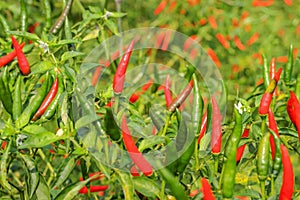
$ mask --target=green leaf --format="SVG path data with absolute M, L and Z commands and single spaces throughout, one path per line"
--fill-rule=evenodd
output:
M 119 18 L 123 17 L 127 15 L 127 13 L 115 12 L 109 12 L 109 15 L 107 16 L 114 18 Z
M 28 125 L 30 126 L 26 126 L 23 130 L 22 133 L 27 136 L 26 140 L 18 147 L 18 149 L 29 148 L 36 148 L 43 147 L 50 144 L 54 142 L 65 138 L 67 136 L 64 136 L 64 135 L 60 137 L 55 135 L 55 134 L 40 126 L 36 125 Z
M 90 115 L 86 115 L 82 117 L 78 120 L 77 120 L 75 124 L 75 128 L 78 129 L 82 127 L 84 127 L 98 120 L 99 120 L 99 116 L 98 116 L 95 114 L 88 114 Z
M 31 158 L 31 157 L 26 154 L 19 154 L 20 156 L 23 160 L 26 166 L 29 179 L 28 183 L 27 183 L 29 187 L 29 197 L 31 198 L 36 190 L 39 183 L 39 174 L 35 160 Z
M 72 156 L 71 158 L 70 156 L 68 160 L 65 160 L 65 164 L 66 163 L 62 170 L 61 169 L 58 175 L 57 181 L 56 182 L 52 188 L 53 189 L 54 189 L 62 185 L 69 176 L 73 170 L 76 165 L 76 160 L 78 156 Z
M 40 61 L 42 62 L 38 62 L 36 65 L 32 66 L 31 71 L 31 75 L 36 74 L 40 74 L 45 73 L 45 72 L 50 70 L 53 69 L 54 66 L 53 65 L 50 61 Z
M 83 41 L 85 41 L 97 38 L 99 35 L 99 28 L 96 28 L 93 30 L 85 36 L 82 40 Z
M 27 32 L 19 31 L 9 31 L 8 33 L 15 36 L 20 36 L 29 40 L 31 40 L 36 41 L 41 39 L 35 34 Z
M 44 177 L 41 174 L 39 177 L 39 183 L 35 193 L 36 195 L 36 199 L 39 200 L 50 200 L 51 198 L 50 194 L 50 190 L 46 182 Z
M 63 63 L 67 60 L 74 57 L 83 56 L 86 54 L 82 52 L 68 51 L 66 52 L 62 55 L 62 59 L 61 62 Z
M 134 188 L 132 179 L 130 174 L 125 172 L 120 172 L 122 171 L 115 170 L 118 176 L 117 176 L 119 181 L 122 186 L 123 191 L 125 198 L 125 200 L 130 200 L 134 199 Z
M 58 46 L 62 46 L 68 44 L 75 44 L 76 43 L 77 44 L 82 43 L 80 41 L 72 39 L 68 39 L 70 40 L 60 40 L 60 41 L 56 43 L 52 43 L 48 45 L 51 46 L 55 46 L 53 47 Z
M 11 186 L 8 181 L 7 178 L 8 178 L 7 174 L 8 170 L 7 169 L 9 165 L 8 161 L 9 155 L 11 149 L 12 141 L 9 141 L 4 152 L 1 156 L 0 165 L 0 185 L 6 190 L 11 190 Z
M 71 200 L 75 199 L 76 196 L 81 188 L 85 186 L 91 179 L 92 177 L 83 181 L 77 182 L 68 186 L 61 191 L 55 198 L 55 200 Z
M 118 35 L 119 35 L 118 29 L 116 24 L 110 20 L 106 20 L 105 23 L 105 25 L 113 34 Z
M 162 198 L 160 195 L 160 188 L 158 184 L 153 180 L 149 178 L 142 176 L 144 177 L 133 177 L 133 182 L 135 190 L 136 190 L 141 193 L 147 197 L 158 197 L 159 199 L 163 199 Z
M 138 147 L 140 152 L 143 152 L 145 149 L 150 148 L 151 148 L 156 145 L 161 144 L 166 142 L 164 137 L 162 136 L 158 136 L 154 135 L 149 137 L 148 137 L 142 140 Z

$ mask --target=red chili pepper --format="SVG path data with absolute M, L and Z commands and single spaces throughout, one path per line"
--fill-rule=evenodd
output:
M 165 8 L 168 2 L 167 0 L 162 0 L 159 5 L 158 5 L 154 11 L 154 13 L 155 15 L 159 15 Z
M 283 63 L 287 63 L 288 61 L 288 56 L 281 56 L 277 57 L 276 61 L 277 59 L 277 62 Z
M 35 121 L 42 116 L 52 101 L 55 97 L 57 93 L 58 89 L 58 84 L 59 86 L 58 79 L 59 78 L 56 78 L 46 97 L 45 98 L 39 108 L 36 112 L 32 119 L 32 121 Z
M 93 86 L 97 86 L 96 85 L 98 81 L 98 79 L 101 73 L 102 67 L 103 66 L 98 66 L 95 70 L 93 74 L 92 79 L 91 81 Z
M 250 46 L 254 43 L 259 39 L 259 33 L 255 32 L 257 33 L 255 33 L 251 36 L 247 42 L 247 45 Z
M 275 78 L 276 68 L 276 59 L 274 57 L 271 59 L 270 72 L 270 78 L 271 80 Z
M 201 190 L 203 193 L 203 199 L 206 200 L 215 200 L 215 198 L 212 191 L 211 187 L 207 179 L 203 177 L 202 176 L 201 183 L 202 181 L 202 186 Z
M 92 177 L 94 176 L 97 175 L 99 176 L 90 180 L 92 181 L 98 180 L 105 177 L 103 173 L 101 172 L 94 172 L 92 173 L 91 173 L 87 176 Z M 83 177 L 80 177 L 79 180 L 82 181 L 84 180 Z
M 287 111 L 290 118 L 293 124 L 295 125 L 298 132 L 298 135 L 300 141 L 300 119 L 299 115 L 300 111 L 300 105 L 299 101 L 296 96 L 294 92 L 292 91 L 290 91 L 290 97 L 287 103 Z
M 199 20 L 199 24 L 202 26 L 206 24 L 207 22 L 208 21 L 204 18 L 203 18 Z
M 153 80 L 151 78 L 147 83 L 142 86 L 142 91 L 137 92 L 132 94 L 129 100 L 132 104 L 133 103 L 137 101 L 139 99 L 140 95 L 141 95 L 147 91 L 151 86 L 153 84 Z
M 207 52 L 208 54 L 214 62 L 219 69 L 221 67 L 221 63 L 213 49 L 209 48 L 208 47 Z
M 192 90 L 192 89 L 194 85 L 194 83 L 192 79 L 189 83 L 184 89 L 177 97 L 178 98 L 174 99 L 168 108 L 168 111 L 172 113 L 179 107 L 182 106 L 185 100 L 189 95 Z
M 185 51 L 189 49 L 194 42 L 197 42 L 197 35 L 193 35 L 189 37 L 185 42 L 183 46 L 183 50 Z
M 280 68 L 276 74 L 275 73 L 274 79 L 272 79 L 270 83 L 262 97 L 260 104 L 259 109 L 258 111 L 260 115 L 267 115 L 269 111 L 269 109 L 273 96 L 273 94 L 277 85 L 278 81 L 279 81 L 282 70 L 282 68 Z
M 222 142 L 222 116 L 217 102 L 214 96 L 212 96 L 212 130 L 211 141 L 212 153 L 215 154 L 219 154 L 221 150 Z
M 17 54 L 16 50 L 13 50 L 13 51 L 5 55 L 0 58 L 0 68 L 6 65 L 14 59 L 17 55 Z M 22 49 L 25 45 L 25 44 L 24 41 L 20 46 Z
M 170 90 L 170 83 L 171 85 L 170 80 L 170 78 L 169 73 L 166 77 L 166 80 L 164 90 L 166 104 L 166 108 L 169 108 L 170 104 L 171 106 L 172 100 L 172 94 Z
M 208 19 L 208 21 L 210 25 L 213 29 L 217 29 L 218 27 L 216 20 L 213 16 L 209 16 Z
M 269 108 L 268 117 L 269 124 L 269 128 L 276 133 L 279 138 L 279 134 L 275 118 L 273 113 L 271 109 L 272 108 Z M 272 155 L 272 159 L 274 159 L 276 150 L 274 138 L 274 137 L 271 133 L 270 140 L 270 144 Z
M 293 2 L 292 0 L 284 0 L 285 4 L 289 6 L 292 6 Z
M 156 47 L 157 49 L 160 48 L 164 40 L 165 36 L 165 32 L 162 31 L 158 33 L 156 40 Z
M 253 0 L 252 2 L 252 6 L 257 7 L 264 7 L 271 6 L 274 2 L 274 0 L 267 0 L 263 1 L 259 0 Z
M 246 144 L 241 145 L 243 146 L 238 147 L 236 157 L 236 162 L 239 162 L 243 155 L 244 150 L 246 146 Z M 243 134 L 242 134 L 241 138 L 247 138 L 249 135 L 250 126 L 249 128 L 248 124 L 244 130 Z
M 242 45 L 242 43 L 238 36 L 234 36 L 234 41 L 237 48 L 242 51 L 246 49 L 246 47 L 245 47 L 243 43 Z
M 139 171 L 136 165 L 133 165 L 130 170 L 131 175 L 135 177 L 138 176 L 140 176 Z
M 171 30 L 167 30 L 165 34 L 165 35 L 161 48 L 161 50 L 166 51 L 167 50 L 171 39 L 172 33 L 172 31 Z
M 283 170 L 283 177 L 282 184 L 279 197 L 279 200 L 288 200 L 292 199 L 294 188 L 294 174 L 292 165 L 288 152 L 287 148 L 282 144 L 281 145 L 282 160 Z
M 126 116 L 124 116 L 122 120 L 121 126 L 123 139 L 125 147 L 127 150 L 129 154 L 129 155 L 134 163 L 142 172 L 145 176 L 147 176 L 151 175 L 153 170 L 152 167 L 142 154 L 138 149 L 136 146 L 131 134 L 127 125 L 126 118 Z
M 208 111 L 206 111 L 203 116 L 202 119 L 201 125 L 200 134 L 198 138 L 198 144 L 200 144 L 201 139 L 204 135 L 206 131 L 207 127 L 207 114 L 208 116 L 207 112 Z
M 23 75 L 28 75 L 30 72 L 30 66 L 26 57 L 22 50 L 21 46 L 20 45 L 16 39 L 12 36 L 11 35 L 12 43 L 16 52 L 17 57 L 18 61 L 19 67 Z
M 98 185 L 94 186 L 90 186 L 90 192 L 93 192 L 91 193 L 96 192 L 103 191 L 107 190 L 109 186 L 107 185 Z M 85 186 L 79 190 L 79 193 L 82 194 L 88 194 L 88 190 L 87 186 Z
M 218 40 L 222 45 L 225 49 L 231 48 L 230 47 L 230 45 L 226 39 L 221 33 L 218 33 L 215 35 Z
M 1 145 L 1 149 L 4 150 L 6 148 L 7 142 L 8 141 L 3 141 Z
M 134 40 L 132 40 L 132 41 L 128 47 L 128 48 L 125 53 L 122 57 L 122 58 L 117 68 L 116 72 L 114 76 L 113 85 L 113 89 L 115 94 L 119 94 L 122 92 L 124 85 L 125 79 L 125 75 L 127 68 L 131 55 L 134 45 Z

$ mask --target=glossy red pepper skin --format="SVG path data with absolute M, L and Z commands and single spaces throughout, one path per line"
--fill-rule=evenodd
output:
M 165 99 L 166 103 L 166 106 L 168 109 L 171 104 L 172 102 L 172 94 L 170 90 L 170 84 L 171 86 L 170 79 L 169 73 L 166 77 L 165 85 L 164 90 Z
M 0 58 L 0 68 L 6 65 L 14 59 L 17 55 L 17 54 L 16 50 L 13 50 L 13 51 L 5 55 Z M 25 44 L 24 41 L 20 46 L 22 49 L 25 45 Z
M 299 115 L 300 111 L 300 105 L 299 101 L 296 96 L 294 92 L 292 91 L 290 91 L 290 97 L 287 103 L 287 111 L 290 118 L 293 124 L 295 125 L 298 132 L 298 135 L 300 141 L 300 119 Z
M 268 114 L 269 128 L 269 129 L 275 132 L 275 133 L 279 138 L 279 134 L 277 126 L 274 115 L 270 107 Z M 272 134 L 271 133 L 270 140 L 270 144 L 272 155 L 272 159 L 274 160 L 276 150 L 274 138 Z
M 202 177 L 201 181 L 202 185 L 201 191 L 203 192 L 203 200 L 215 200 L 215 198 L 212 191 L 211 187 L 207 179 L 203 177 Z
M 168 111 L 172 113 L 175 112 L 176 108 L 180 107 L 191 92 L 193 88 L 194 84 L 193 80 L 192 79 L 189 83 L 184 89 L 178 96 L 177 98 L 173 100 L 168 109 Z
M 139 99 L 140 95 L 141 95 L 147 91 L 152 85 L 153 84 L 153 80 L 151 78 L 149 81 L 142 86 L 142 91 L 139 91 L 132 94 L 129 100 L 130 103 L 134 103 Z
M 206 111 L 203 116 L 202 119 L 200 133 L 198 139 L 198 144 L 200 143 L 201 139 L 204 135 L 207 129 L 207 120 L 208 122 L 207 118 L 208 112 Z
M 94 186 L 90 186 L 90 191 L 91 193 L 96 192 L 103 191 L 107 190 L 109 186 L 107 185 L 96 185 Z M 88 190 L 87 186 L 85 186 L 79 190 L 79 193 L 82 194 L 88 194 Z
M 59 81 L 58 83 L 58 78 L 56 78 L 46 97 L 45 98 L 39 108 L 35 114 L 32 119 L 32 121 L 35 121 L 42 116 L 55 97 L 57 93 L 58 89 Z
M 281 143 L 280 150 L 281 148 L 282 157 L 283 173 L 283 177 L 282 186 L 280 191 L 279 200 L 288 200 L 292 199 L 294 188 L 294 174 L 292 165 L 288 152 L 287 148 L 282 144 Z
M 222 116 L 217 102 L 214 96 L 212 96 L 212 132 L 211 141 L 212 153 L 215 154 L 219 154 L 221 150 L 222 142 Z
M 239 162 L 243 155 L 244 150 L 246 146 L 246 144 L 241 145 L 243 146 L 238 147 L 236 157 L 236 162 Z M 249 134 L 250 127 L 246 127 L 244 130 L 242 135 L 241 138 L 246 138 L 250 135 Z
M 127 150 L 129 154 L 129 155 L 136 166 L 142 171 L 145 176 L 149 176 L 151 175 L 153 171 L 152 167 L 142 154 L 138 149 L 136 146 L 131 134 L 127 125 L 126 119 L 125 115 L 122 120 L 121 125 L 123 140 L 125 147 Z
M 23 75 L 28 75 L 30 72 L 30 66 L 28 61 L 25 55 L 22 50 L 21 46 L 18 42 L 14 37 L 15 36 L 11 36 L 12 42 L 13 45 L 16 52 L 17 57 L 20 70 Z
M 269 111 L 269 109 L 273 96 L 273 94 L 276 88 L 278 81 L 279 81 L 282 70 L 282 68 L 280 68 L 276 74 L 275 73 L 274 79 L 271 80 L 270 83 L 267 88 L 265 92 L 262 97 L 258 112 L 259 112 L 260 115 L 267 115 Z
M 134 47 L 134 40 L 132 40 L 125 53 L 122 57 L 120 62 L 117 68 L 116 72 L 114 76 L 113 85 L 113 89 L 115 94 L 119 94 L 122 92 L 124 85 L 125 79 L 125 75 L 128 65 L 131 55 L 132 51 Z

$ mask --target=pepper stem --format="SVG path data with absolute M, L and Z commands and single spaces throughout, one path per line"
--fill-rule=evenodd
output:
M 265 197 L 265 181 L 260 181 L 261 190 L 262 200 L 263 200 L 267 199 Z

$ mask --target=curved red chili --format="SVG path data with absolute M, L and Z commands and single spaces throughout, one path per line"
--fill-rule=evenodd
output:
M 221 125 L 222 121 L 222 116 L 217 102 L 214 96 L 212 96 L 212 130 L 211 141 L 212 153 L 217 154 L 219 154 L 221 150 L 222 142 L 222 129 Z
M 198 139 L 198 144 L 200 143 L 201 139 L 204 135 L 206 131 L 207 127 L 207 118 L 208 112 L 206 111 L 203 116 L 202 118 L 201 127 L 200 133 Z
M 290 91 L 290 97 L 287 103 L 287 111 L 290 118 L 293 124 L 295 125 L 298 132 L 299 139 L 300 141 L 300 119 L 299 115 L 300 111 L 300 105 L 299 101 L 296 96 L 294 92 L 292 91 Z
M 23 52 L 21 47 L 17 40 L 13 37 L 15 36 L 11 36 L 12 42 L 13 45 L 16 52 L 17 57 L 18 61 L 19 67 L 23 75 L 28 75 L 30 72 L 30 66 L 28 61 L 24 53 Z
M 243 155 L 244 150 L 246 146 L 246 144 L 241 145 L 243 146 L 238 147 L 236 157 L 236 162 L 239 162 Z M 244 130 L 243 134 L 242 134 L 241 138 L 247 138 L 249 135 L 250 126 L 249 128 L 248 124 Z
M 55 97 L 57 93 L 58 89 L 58 78 L 56 78 L 52 86 L 47 95 L 43 101 L 39 108 L 35 114 L 32 119 L 32 121 L 36 121 L 39 117 L 41 117 L 48 107 L 52 101 Z
M 273 113 L 270 107 L 268 114 L 269 128 L 276 133 L 276 134 L 279 138 L 279 134 L 275 118 Z M 274 138 L 272 134 L 271 133 L 270 140 L 270 144 L 272 155 L 272 159 L 274 159 L 276 149 L 275 144 Z
M 292 199 L 294 188 L 294 174 L 292 164 L 287 149 L 282 143 L 280 147 L 281 149 L 282 157 L 283 173 L 283 177 L 282 186 L 280 191 L 279 200 L 288 200 Z
M 178 96 L 175 100 L 173 100 L 168 109 L 169 112 L 173 113 L 176 109 L 177 108 L 181 106 L 185 100 L 189 95 L 191 92 L 194 85 L 194 83 L 192 79 L 189 83 L 184 89 Z
M 164 90 L 166 105 L 166 106 L 168 109 L 171 104 L 172 102 L 172 94 L 170 90 L 170 83 L 171 85 L 170 81 L 170 77 L 169 75 L 170 74 L 166 75 L 166 78 Z
M 276 74 L 275 73 L 274 79 L 272 79 L 265 92 L 262 97 L 260 104 L 259 109 L 258 111 L 260 115 L 267 115 L 269 111 L 269 109 L 273 96 L 273 94 L 276 88 L 278 81 L 279 81 L 282 70 L 282 68 L 280 68 Z
M 136 166 L 142 171 L 145 176 L 147 176 L 151 175 L 153 170 L 152 167 L 142 154 L 138 149 L 136 146 L 131 134 L 127 125 L 126 118 L 126 116 L 124 116 L 121 123 L 122 134 L 125 147 L 127 150 L 129 154 L 129 155 Z
M 137 101 L 139 99 L 140 95 L 141 95 L 147 91 L 152 85 L 153 84 L 153 80 L 151 78 L 149 81 L 142 86 L 142 91 L 139 91 L 132 94 L 129 100 L 129 102 L 133 103 Z
M 16 50 L 13 50 L 13 51 L 5 55 L 0 58 L 0 68 L 6 65 L 14 59 L 17 55 L 17 54 Z M 25 44 L 24 41 L 20 46 L 22 49 L 25 45 Z
M 107 185 L 96 185 L 94 186 L 90 186 L 90 191 L 91 193 L 96 192 L 104 191 L 108 189 L 109 186 Z M 87 186 L 85 186 L 79 190 L 79 193 L 82 194 L 88 194 L 88 190 Z
M 122 58 L 117 68 L 116 72 L 114 76 L 113 85 L 113 89 L 116 94 L 120 94 L 122 91 L 124 86 L 125 76 L 125 75 L 127 68 L 131 55 L 134 45 L 134 40 L 132 40 L 125 53 L 122 57 Z
M 201 181 L 202 185 L 201 191 L 203 192 L 203 199 L 206 200 L 215 200 L 215 198 L 212 191 L 211 187 L 207 179 L 203 177 L 202 177 Z

